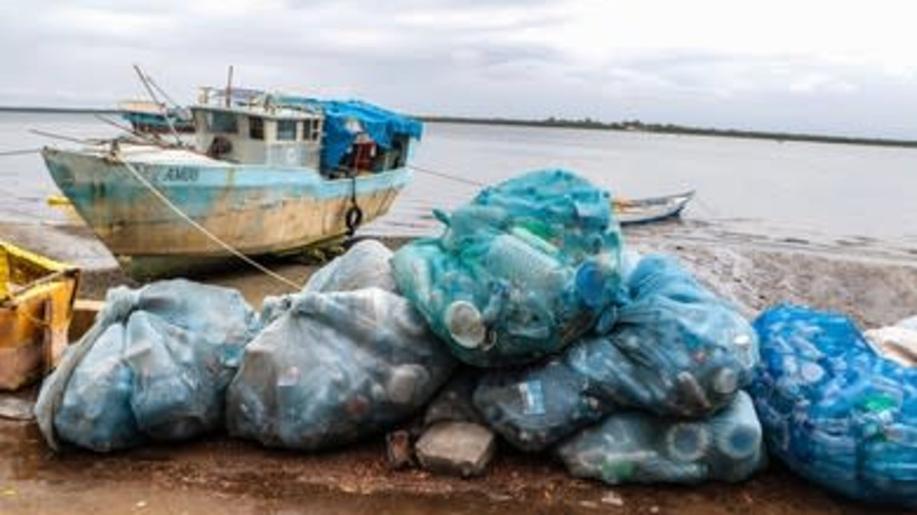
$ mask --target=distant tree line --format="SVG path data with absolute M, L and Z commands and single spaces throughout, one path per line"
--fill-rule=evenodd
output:
M 645 123 L 637 119 L 613 122 L 604 122 L 587 117 L 579 119 L 570 119 L 551 117 L 541 120 L 499 118 L 457 117 L 445 116 L 418 116 L 422 121 L 430 122 L 538 127 L 633 131 L 668 134 L 731 137 L 775 140 L 779 142 L 792 141 L 910 147 L 917 147 L 917 140 L 849 137 L 799 133 L 793 133 L 693 127 L 673 124 Z

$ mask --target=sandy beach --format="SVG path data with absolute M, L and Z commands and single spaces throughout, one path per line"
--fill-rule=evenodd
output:
M 464 480 L 433 475 L 418 469 L 398 472 L 387 470 L 381 436 L 358 446 L 325 453 L 307 454 L 263 449 L 254 444 L 217 435 L 180 445 L 156 445 L 105 456 L 72 450 L 56 456 L 46 447 L 33 423 L 0 419 L 0 511 L 94 513 L 180 513 L 179 507 L 195 506 L 195 512 L 250 513 L 294 509 L 317 513 L 533 513 L 556 511 L 568 513 L 745 513 L 852 513 L 878 510 L 839 499 L 793 475 L 777 463 L 743 484 L 709 483 L 698 487 L 654 486 L 609 487 L 600 483 L 569 478 L 562 466 L 543 456 L 522 455 L 503 444 L 490 471 L 483 478 Z M 660 251 L 677 255 L 712 289 L 736 303 L 748 318 L 775 302 L 788 301 L 848 312 L 865 328 L 891 323 L 910 314 L 907 307 L 917 305 L 917 267 L 902 253 L 877 246 L 818 245 L 803 241 L 761 242 L 742 237 L 700 235 L 679 221 L 625 230 L 626 243 L 642 252 Z M 0 237 L 84 268 L 80 297 L 101 299 L 108 287 L 132 283 L 86 228 L 74 225 L 0 224 Z M 257 308 L 265 295 L 284 293 L 285 287 L 264 275 L 241 267 L 237 270 L 197 278 L 201 281 L 235 287 Z M 302 283 L 316 267 L 287 261 L 271 263 L 272 270 Z M 385 243 L 394 249 L 404 243 L 405 238 L 386 238 Z M 27 400 L 36 393 L 33 389 L 16 397 Z

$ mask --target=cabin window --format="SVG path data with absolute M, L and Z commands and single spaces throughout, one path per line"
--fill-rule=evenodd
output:
M 307 141 L 311 139 L 311 125 L 310 120 L 303 120 L 303 129 L 301 137 L 303 141 Z
M 319 123 L 320 123 L 318 119 L 311 119 L 304 122 L 303 140 L 308 140 L 315 141 L 319 140 L 320 136 L 319 129 Z
M 263 118 L 257 117 L 249 117 L 249 138 L 257 140 L 264 140 L 264 122 Z
M 237 120 L 235 114 L 228 112 L 222 112 L 216 111 L 211 113 L 210 122 L 210 130 L 214 133 L 229 133 L 233 134 L 238 132 Z
M 296 136 L 297 122 L 294 120 L 277 120 L 277 139 L 283 141 L 296 141 Z

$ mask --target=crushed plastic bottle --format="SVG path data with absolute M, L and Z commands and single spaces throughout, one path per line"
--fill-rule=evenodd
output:
M 451 214 L 435 213 L 447 225 L 442 237 L 416 240 L 398 250 L 393 259 L 395 281 L 401 290 L 458 358 L 469 364 L 482 367 L 502 366 L 529 362 L 559 350 L 589 330 L 603 314 L 609 313 L 622 296 L 619 271 L 620 231 L 610 211 L 609 194 L 565 170 L 544 170 L 523 175 L 482 191 L 472 202 Z
M 758 359 L 756 333 L 736 309 L 704 288 L 672 258 L 660 255 L 649 255 L 639 260 L 626 282 L 631 300 L 617 309 L 617 321 L 608 334 L 583 338 L 546 362 L 523 369 L 495 371 L 485 374 L 474 394 L 475 405 L 492 427 L 511 443 L 524 450 L 541 450 L 580 428 L 599 420 L 612 411 L 622 407 L 642 409 L 663 416 L 698 417 L 708 415 L 730 403 L 738 390 L 748 384 Z
M 745 392 L 740 392 L 727 407 L 706 419 L 692 420 L 660 417 L 638 411 L 628 411 L 611 414 L 600 423 L 584 430 L 559 445 L 556 451 L 571 474 L 577 477 L 594 478 L 613 485 L 632 483 L 675 483 L 694 484 L 709 480 L 734 482 L 745 480 L 766 464 L 766 454 L 763 447 L 762 432 L 751 400 Z
M 185 439 L 222 427 L 225 391 L 235 372 L 245 346 L 259 328 L 257 317 L 237 291 L 183 280 L 155 282 L 136 290 L 120 287 L 109 290 L 104 307 L 93 326 L 78 343 L 68 348 L 59 366 L 43 383 L 36 407 L 36 416 L 43 434 L 51 447 L 58 450 L 61 441 L 102 452 L 131 447 L 151 439 L 168 441 Z
M 792 470 L 824 487 L 856 499 L 917 507 L 917 368 L 902 365 L 877 353 L 850 319 L 840 314 L 791 305 L 779 305 L 765 311 L 753 324 L 760 335 L 762 363 L 750 388 L 770 452 Z

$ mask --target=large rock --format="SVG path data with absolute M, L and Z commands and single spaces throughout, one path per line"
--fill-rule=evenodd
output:
M 496 445 L 494 433 L 483 426 L 474 423 L 449 421 L 435 424 L 424 433 L 416 445 L 416 454 L 422 466 L 427 469 L 439 473 L 455 475 L 466 477 L 482 474 L 493 457 Z

